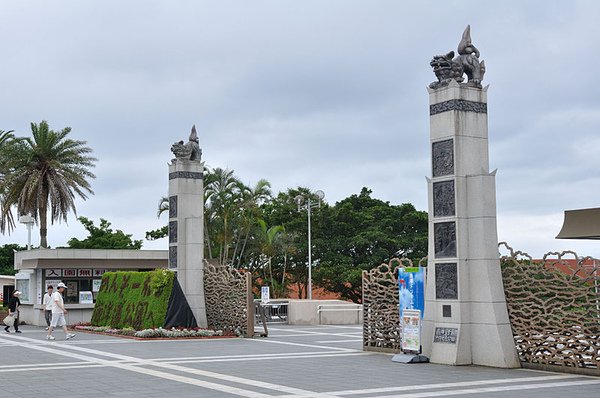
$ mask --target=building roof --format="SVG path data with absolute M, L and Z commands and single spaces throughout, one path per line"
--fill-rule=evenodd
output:
M 17 270 L 25 268 L 53 268 L 70 267 L 93 268 L 162 268 L 166 267 L 168 260 L 168 250 L 119 250 L 115 249 L 111 250 L 101 249 L 35 249 L 15 252 L 14 267 Z
M 562 228 L 558 235 L 557 234 L 556 239 L 600 239 L 600 208 L 592 208 L 588 209 L 568 210 L 564 211 L 564 220 Z

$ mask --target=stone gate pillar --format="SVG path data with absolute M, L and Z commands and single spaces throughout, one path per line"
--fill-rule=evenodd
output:
M 204 255 L 203 206 L 203 175 L 204 165 L 201 161 L 201 152 L 195 126 L 193 126 L 189 141 L 186 145 L 181 141 L 173 145 L 171 149 L 176 157 L 169 166 L 169 268 L 175 271 L 179 282 L 199 327 L 207 328 L 207 323 L 204 290 L 204 266 L 203 261 Z
M 459 56 L 454 59 L 454 53 L 434 57 L 431 64 L 439 80 L 429 87 L 430 111 L 430 138 L 432 162 L 432 178 L 428 180 L 429 210 L 429 250 L 425 311 L 423 329 L 423 350 L 432 362 L 457 365 L 473 364 L 497 367 L 519 367 L 519 363 L 507 311 L 499 260 L 496 218 L 495 171 L 489 173 L 487 111 L 487 88 L 480 87 L 486 65 L 478 60 L 479 52 L 471 42 L 468 26 L 459 47 Z M 456 70 L 464 71 L 470 79 L 467 83 L 462 83 L 464 77 L 449 73 Z

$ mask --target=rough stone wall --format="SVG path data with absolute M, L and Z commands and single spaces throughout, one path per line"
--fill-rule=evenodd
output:
M 205 297 L 207 320 L 209 329 L 229 331 L 233 332 L 239 335 L 248 335 L 248 328 L 247 321 L 248 317 L 247 298 L 247 287 L 245 275 L 229 265 L 223 265 L 211 263 L 204 261 L 204 279 Z

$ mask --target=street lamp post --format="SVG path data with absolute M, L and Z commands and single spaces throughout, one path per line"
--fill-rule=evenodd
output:
M 31 215 L 27 214 L 29 215 L 23 215 L 19 217 L 19 222 L 26 225 L 28 232 L 28 237 L 27 250 L 31 250 L 31 235 L 32 227 L 34 223 L 34 219 Z
M 317 203 L 314 203 L 310 195 L 305 196 L 301 194 L 296 196 L 295 200 L 298 206 L 298 211 L 306 209 L 308 214 L 308 284 L 307 289 L 308 295 L 308 299 L 312 301 L 312 253 L 311 230 L 311 212 L 312 208 L 320 207 L 322 201 L 325 195 L 322 190 L 317 190 L 314 194 L 318 199 Z M 305 200 L 306 198 L 306 204 L 303 204 Z

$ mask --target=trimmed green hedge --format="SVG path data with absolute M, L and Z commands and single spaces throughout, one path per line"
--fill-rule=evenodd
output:
M 96 301 L 91 323 L 95 326 L 109 326 L 113 328 L 124 328 L 129 327 L 139 330 L 163 326 L 170 296 L 174 281 L 174 273 L 167 270 L 155 270 L 150 272 L 108 272 L 103 275 L 102 282 Z

